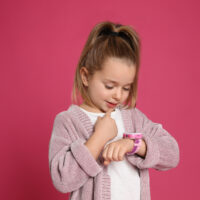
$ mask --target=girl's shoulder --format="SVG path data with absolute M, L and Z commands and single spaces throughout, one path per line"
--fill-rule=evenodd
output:
M 146 114 L 140 109 L 135 107 L 133 108 L 120 109 L 122 114 L 126 119 L 130 119 L 134 122 L 138 124 L 141 124 L 143 126 L 148 124 L 149 125 L 158 126 L 162 127 L 162 124 L 157 122 L 153 122 L 149 117 L 150 116 Z
M 141 112 L 141 109 L 135 107 L 131 108 L 125 108 L 121 107 L 119 108 L 122 113 L 126 115 L 129 115 L 134 116 L 138 118 L 142 118 L 140 119 L 144 118 L 148 118 L 147 117 L 143 112 L 142 110 Z
M 89 121 L 89 119 L 86 114 L 82 111 L 78 105 L 72 104 L 65 110 L 61 111 L 55 115 L 57 116 L 54 118 L 59 120 L 66 121 L 67 121 L 73 124 L 74 123 L 78 123 L 82 122 L 84 123 Z
M 73 113 L 75 112 L 71 105 L 65 110 L 63 110 L 59 112 L 55 115 L 55 117 L 54 121 L 57 122 L 63 122 L 72 121 L 73 119 Z
M 128 129 L 134 125 L 135 129 L 137 129 L 141 128 L 144 124 L 144 121 L 145 123 L 147 117 L 146 116 L 141 110 L 135 107 L 133 108 L 127 108 L 123 107 L 119 110 L 121 111 L 122 118 L 126 127 L 128 127 Z

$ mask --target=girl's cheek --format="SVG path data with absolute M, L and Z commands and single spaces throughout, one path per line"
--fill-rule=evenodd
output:
M 125 94 L 123 98 L 123 102 L 125 102 L 127 99 L 129 95 L 129 93 Z
M 105 91 L 103 92 L 101 92 L 101 96 L 104 98 L 106 98 L 110 96 L 109 92 Z
M 103 86 L 99 91 L 102 97 L 106 97 L 110 95 L 112 93 Z

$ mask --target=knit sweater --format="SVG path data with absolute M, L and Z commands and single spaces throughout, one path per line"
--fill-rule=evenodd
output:
M 72 104 L 68 109 L 57 114 L 54 121 L 52 133 L 49 145 L 49 163 L 50 173 L 53 184 L 57 190 L 63 193 L 70 193 L 70 200 L 107 200 L 111 199 L 110 190 L 110 178 L 107 172 L 107 169 L 99 159 L 95 160 L 89 150 L 84 143 L 88 140 L 94 131 L 94 127 L 86 113 L 84 113 L 77 105 Z M 177 166 L 179 162 L 179 147 L 174 137 L 163 128 L 161 124 L 152 122 L 149 118 L 136 107 L 129 109 L 120 108 L 123 121 L 126 132 L 139 132 L 143 133 L 143 139 L 146 143 L 147 149 L 145 159 L 136 154 L 132 155 L 126 155 L 128 160 L 131 164 L 139 169 L 140 175 L 140 186 L 141 190 L 140 197 L 141 200 L 151 200 L 150 192 L 149 173 L 149 168 L 153 168 L 162 171 L 168 170 Z

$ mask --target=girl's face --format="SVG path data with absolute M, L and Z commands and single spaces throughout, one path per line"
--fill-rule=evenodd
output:
M 82 80 L 84 85 L 88 88 L 88 93 L 93 104 L 94 105 L 87 105 L 83 102 L 80 106 L 91 112 L 106 112 L 110 107 L 114 107 L 125 102 L 129 95 L 131 84 L 133 83 L 136 72 L 136 67 L 133 63 L 126 61 L 128 60 L 112 57 L 106 60 L 103 65 L 101 71 L 96 71 L 92 77 L 88 77 L 88 72 L 86 68 L 82 67 L 80 71 Z

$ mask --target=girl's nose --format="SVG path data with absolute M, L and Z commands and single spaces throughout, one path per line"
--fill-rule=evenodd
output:
M 116 89 L 114 93 L 113 97 L 116 101 L 120 101 L 122 94 L 122 92 L 120 88 L 118 89 Z

